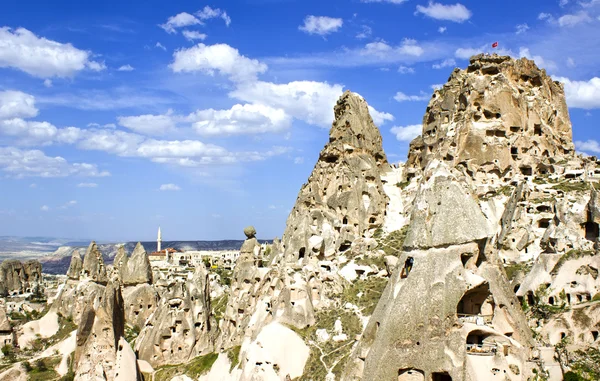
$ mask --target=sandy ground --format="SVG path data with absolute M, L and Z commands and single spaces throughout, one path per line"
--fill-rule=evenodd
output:
M 18 334 L 18 344 L 20 348 L 27 348 L 32 341 L 36 339 L 36 335 L 38 334 L 43 338 L 47 338 L 52 336 L 57 333 L 59 329 L 58 316 L 55 312 L 49 312 L 40 319 L 25 323 Z

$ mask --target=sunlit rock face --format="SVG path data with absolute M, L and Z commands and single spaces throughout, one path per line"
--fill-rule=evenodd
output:
M 331 128 L 329 142 L 323 149 L 308 181 L 300 190 L 296 203 L 288 218 L 282 241 L 287 262 L 295 262 L 301 259 L 316 258 L 329 258 L 350 248 L 351 243 L 371 229 L 375 229 L 383 224 L 387 200 L 381 180 L 381 173 L 389 169 L 386 157 L 383 151 L 381 136 L 370 115 L 366 101 L 357 94 L 347 91 L 338 101 L 334 109 L 335 119 Z
M 419 175 L 433 159 L 444 160 L 449 166 L 458 167 L 471 177 L 493 185 L 503 179 L 509 179 L 518 174 L 529 176 L 542 173 L 554 173 L 557 169 L 554 164 L 574 155 L 571 126 L 562 84 L 556 82 L 533 62 L 525 58 L 515 60 L 507 56 L 481 55 L 471 57 L 470 64 L 465 70 L 455 69 L 445 85 L 434 92 L 424 116 L 422 135 L 411 141 L 406 173 L 407 179 Z

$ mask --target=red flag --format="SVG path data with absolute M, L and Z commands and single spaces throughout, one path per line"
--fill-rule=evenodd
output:
M 492 48 L 497 48 L 498 46 L 498 42 L 494 42 L 492 45 Z

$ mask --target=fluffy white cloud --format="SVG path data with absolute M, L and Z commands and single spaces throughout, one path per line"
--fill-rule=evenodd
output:
M 559 26 L 564 27 L 572 27 L 579 24 L 593 21 L 592 19 L 586 11 L 581 11 L 574 14 L 569 14 L 561 16 L 558 20 Z
M 196 31 L 184 30 L 183 29 L 182 33 L 184 37 L 190 41 L 199 40 L 205 40 L 207 37 L 207 35 Z
M 46 212 L 50 210 L 49 206 L 45 205 L 44 204 L 41 208 L 40 206 L 40 210 Z
M 446 32 L 447 31 L 447 27 L 439 27 L 438 30 L 438 32 L 442 34 Z
M 0 67 L 12 67 L 23 71 L 31 75 L 42 78 L 53 77 L 69 77 L 86 68 L 94 70 L 101 68 L 103 64 L 90 60 L 91 52 L 77 49 L 68 43 L 61 43 L 37 36 L 28 30 L 20 27 L 14 31 L 7 27 L 0 27 Z
M 176 125 L 172 117 L 172 112 L 170 111 L 163 115 L 149 115 L 129 116 L 121 116 L 117 118 L 119 125 L 120 125 L 136 132 L 147 135 L 163 135 L 168 133 L 175 129 Z
M 401 141 L 405 141 L 409 142 L 421 134 L 422 130 L 422 125 L 418 124 L 419 125 L 397 126 L 391 127 L 391 132 L 396 136 L 397 140 Z
M 80 183 L 76 185 L 78 186 L 76 187 L 81 188 L 95 188 L 99 185 L 96 183 Z
M 286 114 L 284 110 L 274 108 L 260 104 L 247 104 L 243 105 L 237 104 L 228 110 L 216 110 L 212 109 L 204 110 L 199 110 L 192 114 L 189 118 L 194 121 L 193 126 L 198 133 L 202 135 L 233 135 L 252 134 L 274 132 L 279 132 L 288 128 L 291 124 L 291 117 Z
M 407 95 L 402 92 L 397 92 L 395 96 L 394 97 L 395 100 L 399 102 L 412 101 L 426 101 L 430 99 L 429 95 L 423 92 L 420 93 L 420 95 Z
M 449 67 L 454 67 L 456 66 L 456 62 L 454 59 L 448 58 L 450 59 L 445 59 L 445 60 L 437 64 L 433 64 L 431 68 L 438 69 Z
M 100 171 L 95 164 L 81 163 L 70 163 L 62 157 L 50 157 L 45 155 L 42 151 L 36 150 L 23 150 L 13 147 L 0 147 L 0 169 L 10 175 L 18 178 L 29 177 L 43 177 L 47 178 L 54 177 L 65 177 L 70 175 L 92 177 L 101 177 L 111 175 L 106 171 Z
M 53 86 L 53 82 L 49 79 L 45 79 L 43 83 L 45 87 L 49 88 Z
M 480 47 L 479 49 L 475 48 L 458 48 L 455 52 L 455 56 L 460 59 L 469 59 L 471 56 L 476 55 L 482 53 L 482 49 Z
M 162 184 L 159 189 L 161 191 L 178 191 L 182 189 L 178 186 L 178 185 L 170 183 L 168 184 Z
M 600 108 L 600 78 L 596 77 L 593 78 L 588 81 L 573 81 L 568 78 L 562 77 L 554 78 L 564 84 L 568 107 L 587 109 L 593 109 Z
M 197 12 L 196 16 L 202 20 L 206 20 L 214 18 L 222 18 L 225 23 L 228 27 L 231 23 L 231 19 L 226 12 L 219 9 L 214 9 L 206 5 L 202 10 Z
M 538 16 L 538 20 L 546 20 L 550 21 L 554 19 L 552 15 L 548 13 L 540 13 Z
M 76 200 L 72 200 L 58 207 L 58 209 L 67 209 L 76 205 L 77 205 L 77 201 Z
M 168 50 L 166 48 L 166 47 L 159 42 L 156 42 L 155 47 L 160 49 L 164 51 Z
M 284 84 L 276 84 L 268 82 L 256 81 L 258 82 L 240 84 L 237 89 L 231 92 L 230 96 L 245 102 L 268 105 L 275 108 L 282 109 L 288 114 L 307 123 L 320 126 L 326 128 L 330 127 L 333 120 L 333 108 L 338 98 L 343 92 L 343 86 L 338 84 L 331 85 L 325 82 L 303 81 L 297 81 Z
M 127 64 L 125 65 L 123 65 L 116 70 L 121 71 L 127 71 L 127 72 L 135 70 L 131 65 Z
M 299 26 L 299 30 L 303 31 L 309 34 L 315 34 L 323 36 L 337 31 L 341 28 L 343 24 L 343 20 L 340 18 L 333 18 L 324 16 L 320 16 L 308 15 L 304 20 L 304 25 Z
M 99 72 L 105 70 L 107 67 L 105 63 L 103 62 L 90 61 L 86 63 L 86 65 L 90 70 Z
M 531 28 L 525 23 L 526 24 L 520 24 L 516 26 L 516 34 L 518 35 L 524 33 Z
M 575 144 L 576 148 L 581 151 L 588 153 L 592 153 L 596 154 L 600 153 L 600 144 L 598 141 L 594 140 L 589 140 L 585 141 L 576 141 Z
M 465 6 L 459 3 L 452 5 L 445 5 L 431 1 L 425 6 L 418 5 L 416 9 L 416 14 L 421 13 L 428 17 L 440 20 L 446 20 L 461 23 L 471 18 L 472 14 Z
M 186 12 L 183 12 L 169 18 L 166 23 L 158 25 L 168 33 L 172 34 L 177 33 L 177 28 L 179 28 L 194 25 L 201 24 L 200 20 L 194 16 Z
M 356 36 L 357 39 L 362 39 L 369 38 L 372 34 L 372 28 L 366 25 L 362 25 L 361 28 L 361 32 L 359 32 Z
M 28 118 L 37 116 L 38 110 L 35 106 L 35 98 L 31 95 L 18 91 L 6 90 L 8 91 L 0 91 L 0 120 L 16 118 Z
M 369 111 L 374 123 L 378 126 L 382 125 L 387 121 L 393 121 L 394 119 L 393 115 L 389 114 L 389 113 L 377 111 L 376 109 L 369 105 L 368 107 Z
M 178 50 L 173 54 L 174 60 L 169 66 L 174 72 L 192 72 L 199 71 L 209 75 L 213 75 L 217 72 L 222 75 L 228 76 L 232 80 L 239 81 L 255 80 L 258 74 L 263 73 L 267 70 L 267 65 L 254 59 L 250 59 L 240 54 L 238 50 L 226 44 L 205 45 L 201 43 L 188 49 L 182 49 Z
M 295 157 L 294 160 L 294 164 L 303 164 L 304 162 L 304 157 Z

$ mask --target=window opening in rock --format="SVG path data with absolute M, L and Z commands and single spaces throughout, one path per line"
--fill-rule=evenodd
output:
M 400 369 L 398 372 L 398 381 L 423 381 L 425 380 L 425 376 L 423 371 L 411 368 L 412 369 Z
M 305 247 L 303 247 L 299 249 L 299 259 L 301 259 L 305 257 L 305 251 L 306 251 Z
M 541 125 L 537 124 L 535 124 L 534 127 L 534 135 L 541 136 L 542 136 L 542 130 Z
M 457 306 L 457 313 L 458 317 L 464 317 L 480 315 L 482 314 L 482 307 L 490 295 L 489 286 L 487 283 L 485 283 L 473 289 L 466 292 L 459 302 Z M 485 312 L 491 312 L 490 310 Z
M 452 381 L 452 379 L 450 375 L 448 373 L 444 372 L 442 373 L 433 373 L 432 376 L 432 381 Z
M 540 228 L 547 229 L 550 225 L 550 219 L 542 219 L 538 221 L 538 227 Z
M 520 170 L 523 175 L 527 176 L 531 176 L 533 173 L 532 167 L 524 166 L 525 167 L 520 167 Z
M 598 338 L 598 331 L 591 331 L 592 336 L 594 341 L 596 341 Z

